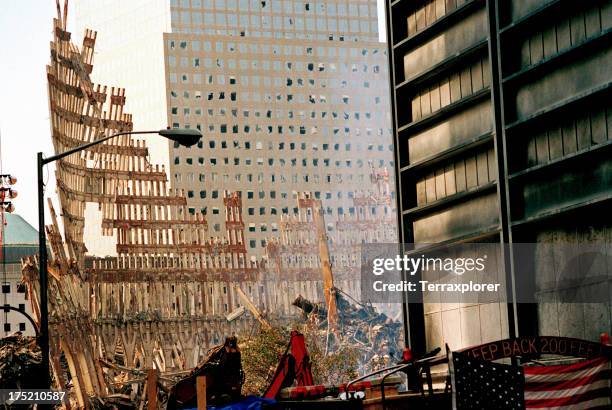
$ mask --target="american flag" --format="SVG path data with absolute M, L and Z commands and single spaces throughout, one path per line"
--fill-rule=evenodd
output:
M 606 358 L 597 358 L 570 365 L 548 366 L 530 366 L 524 368 L 525 382 L 525 404 L 527 409 L 610 409 L 611 379 L 610 360 Z
M 466 353 L 454 352 L 452 362 L 453 408 L 458 410 L 469 409 L 540 409 L 611 409 L 611 375 L 610 360 L 606 358 L 596 358 L 575 364 L 554 366 L 515 366 L 490 362 L 470 357 Z

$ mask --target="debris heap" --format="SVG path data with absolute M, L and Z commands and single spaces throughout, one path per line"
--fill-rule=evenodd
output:
M 379 313 L 370 305 L 362 304 L 356 301 L 353 305 L 337 288 L 335 294 L 338 313 L 338 331 L 335 335 L 328 335 L 327 316 L 326 307 L 322 304 L 316 304 L 299 295 L 292 304 L 301 309 L 308 320 L 319 332 L 320 336 L 329 340 L 328 351 L 343 346 L 351 346 L 356 349 L 359 354 L 359 371 L 364 374 L 392 362 L 397 362 L 401 357 L 403 344 L 402 333 L 402 324 L 393 320 L 383 313 Z
M 19 331 L 10 336 L 0 339 L 0 378 L 3 388 L 7 389 L 12 388 L 34 388 L 34 384 L 38 378 L 41 362 L 41 352 L 34 337 L 24 336 Z

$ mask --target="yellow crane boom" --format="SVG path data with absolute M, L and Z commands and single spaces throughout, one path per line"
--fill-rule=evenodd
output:
M 323 211 L 321 200 L 311 198 L 310 196 L 304 196 L 298 200 L 298 206 L 304 208 L 311 208 L 312 212 L 313 220 L 315 224 L 317 232 L 322 273 L 323 278 L 324 294 L 327 311 L 328 320 L 330 332 L 335 335 L 337 330 L 338 318 L 335 290 L 333 276 L 330 259 L 330 255 Z
M 256 307 L 244 292 L 239 286 L 235 286 L 236 292 L 244 304 L 258 321 L 267 329 L 271 329 L 272 327 L 269 322 L 267 322 Z

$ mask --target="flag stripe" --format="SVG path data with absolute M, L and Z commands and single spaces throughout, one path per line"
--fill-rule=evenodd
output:
M 609 359 L 602 357 L 568 365 L 542 366 L 529 366 L 525 367 L 525 374 L 542 374 L 540 375 L 549 374 L 560 374 L 576 372 L 592 368 L 593 366 L 597 366 L 606 364 Z
M 548 409 L 553 410 L 610 410 L 610 400 L 607 398 L 599 398 L 591 400 L 584 402 L 575 404 L 568 406 L 549 408 L 543 408 L 539 410 L 542 410 Z
M 601 367 L 595 367 L 577 372 L 568 373 L 556 374 L 530 374 L 526 372 L 525 376 L 527 381 L 531 383 L 542 382 L 547 382 L 566 381 L 570 380 L 579 379 L 591 376 L 601 371 Z
M 610 408 L 610 381 L 611 373 L 609 360 L 605 358 L 598 358 L 571 365 L 527 367 L 524 369 L 525 375 L 525 381 L 524 392 L 526 409 L 590 409 L 598 407 Z
M 525 400 L 526 407 L 536 409 L 554 408 L 556 409 L 565 406 L 575 405 L 597 399 L 606 399 L 608 404 L 610 401 L 610 387 L 605 387 L 586 392 L 586 393 L 573 396 L 559 398 L 547 399 Z
M 604 388 L 609 385 L 609 380 L 601 380 L 594 383 L 590 383 L 582 386 L 579 386 L 562 390 L 546 391 L 531 392 L 527 391 L 525 393 L 525 399 L 528 400 L 547 399 L 558 398 L 563 398 L 573 396 L 581 395 L 587 392 Z
M 604 369 L 591 375 L 574 379 L 558 381 L 538 381 L 532 382 L 530 377 L 526 376 L 525 391 L 529 392 L 548 391 L 563 390 L 585 385 L 591 383 L 597 382 L 601 380 L 609 380 L 612 372 L 608 369 Z

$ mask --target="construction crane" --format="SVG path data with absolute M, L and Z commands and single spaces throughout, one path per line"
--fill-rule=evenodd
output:
M 312 198 L 309 194 L 303 194 L 298 200 L 298 207 L 303 208 L 310 208 L 312 211 L 312 215 L 316 228 L 318 239 L 319 251 L 323 280 L 325 302 L 327 310 L 327 316 L 329 333 L 335 336 L 337 331 L 338 320 L 338 316 L 334 283 L 330 259 L 330 255 L 328 241 L 323 213 L 322 201 L 317 199 Z

